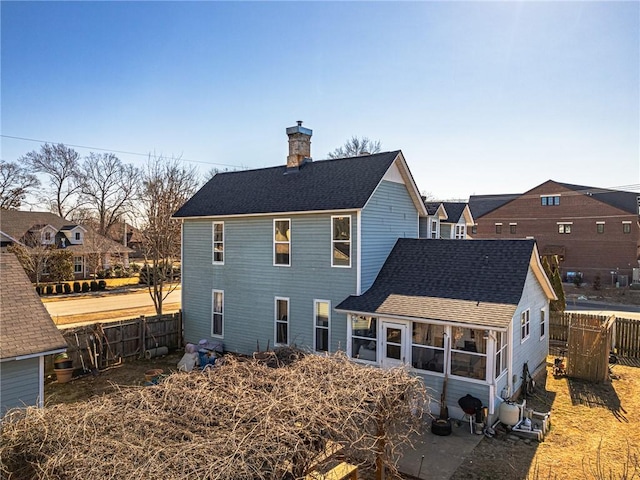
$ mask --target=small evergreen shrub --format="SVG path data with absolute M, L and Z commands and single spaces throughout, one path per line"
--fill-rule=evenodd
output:
M 593 290 L 597 290 L 596 291 L 601 289 L 601 277 L 598 273 L 594 278 L 592 285 Z
M 82 285 L 82 292 L 88 292 L 90 289 L 89 283 L 87 282 L 83 282 Z
M 51 295 L 54 293 L 54 289 L 53 285 L 47 285 L 46 288 L 46 294 Z
M 70 285 L 68 283 L 64 283 L 66 284 L 63 284 L 64 293 L 67 294 L 71 293 L 72 289 Z
M 61 284 L 56 284 L 55 286 L 55 290 L 56 294 L 62 294 L 63 292 L 63 285 Z
M 102 280 L 99 280 L 98 283 L 98 289 L 101 290 L 106 290 L 106 285 L 107 287 L 106 281 Z
M 81 286 L 80 282 L 77 282 L 77 281 L 73 283 L 73 292 L 76 293 L 80 293 L 81 291 Z
M 93 292 L 98 291 L 98 282 L 94 280 L 90 282 L 90 290 Z
M 43 288 L 39 285 L 38 284 L 35 288 L 36 292 L 39 296 L 41 296 L 43 292 L 42 289 Z

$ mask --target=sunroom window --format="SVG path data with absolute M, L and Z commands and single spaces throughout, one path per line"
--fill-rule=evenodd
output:
M 486 380 L 486 356 L 487 340 L 484 330 L 474 329 L 463 327 L 452 327 L 452 333 L 451 356 L 451 374 L 458 376 L 481 380 Z
M 432 324 L 414 322 L 412 332 L 412 367 L 419 369 L 442 373 L 444 372 L 445 351 L 444 348 L 444 326 Z
M 352 315 L 351 318 L 351 356 L 357 359 L 375 362 L 377 359 L 377 348 L 378 344 L 377 333 L 377 318 L 373 317 Z

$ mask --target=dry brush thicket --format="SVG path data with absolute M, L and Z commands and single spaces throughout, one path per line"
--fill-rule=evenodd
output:
M 0 466 L 5 479 L 142 479 L 146 478 L 199 479 L 274 479 L 303 477 L 329 439 L 343 446 L 342 455 L 353 464 L 372 465 L 380 458 L 393 473 L 399 447 L 409 442 L 409 433 L 419 425 L 426 395 L 423 383 L 403 369 L 384 370 L 356 365 L 342 354 L 323 357 L 301 355 L 289 364 L 273 368 L 264 363 L 228 358 L 221 366 L 202 372 L 172 374 L 157 386 L 124 388 L 114 393 L 80 403 L 12 411 L 5 417 L 0 430 Z

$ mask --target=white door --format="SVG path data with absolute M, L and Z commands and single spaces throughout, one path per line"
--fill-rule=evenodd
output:
M 387 322 L 382 321 L 382 367 L 387 368 L 402 366 L 409 360 L 408 355 L 408 325 L 403 323 Z

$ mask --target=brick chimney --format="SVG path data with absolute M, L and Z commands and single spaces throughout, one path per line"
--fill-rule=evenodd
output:
M 304 127 L 302 127 L 302 121 L 297 121 L 297 126 L 290 127 L 285 130 L 289 138 L 289 154 L 287 157 L 287 168 L 297 169 L 306 161 L 311 161 L 310 149 L 311 143 L 312 130 Z

